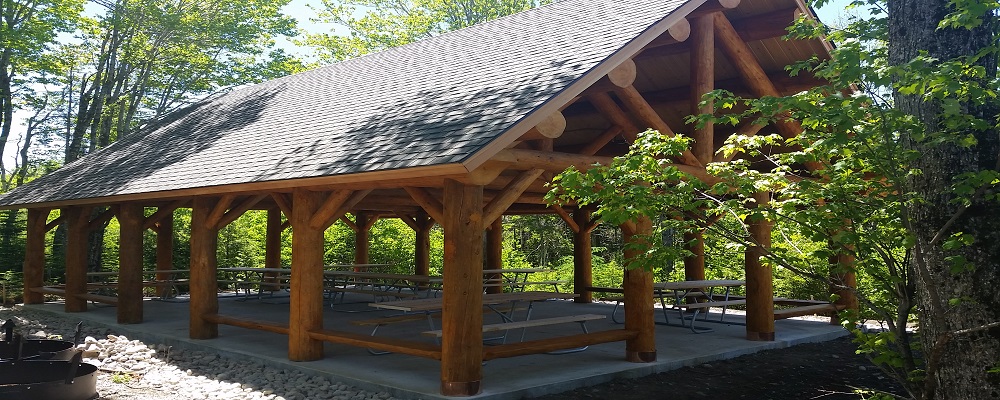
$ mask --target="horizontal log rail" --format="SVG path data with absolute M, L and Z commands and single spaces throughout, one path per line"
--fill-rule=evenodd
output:
M 488 360 L 543 353 L 605 343 L 629 340 L 638 336 L 639 332 L 630 330 L 609 330 L 590 333 L 513 343 L 484 347 L 483 359 Z
M 386 351 L 394 353 L 405 354 L 438 360 L 441 360 L 441 349 L 439 345 L 429 343 L 382 337 L 373 336 L 349 332 L 328 330 L 309 331 L 309 336 L 313 339 L 333 343 L 343 344 L 358 347 L 366 348 L 379 351 Z
M 208 314 L 201 317 L 205 320 L 213 323 L 240 327 L 249 329 L 258 330 L 287 335 L 289 334 L 289 328 L 287 324 L 267 321 L 256 320 L 245 318 L 215 314 Z

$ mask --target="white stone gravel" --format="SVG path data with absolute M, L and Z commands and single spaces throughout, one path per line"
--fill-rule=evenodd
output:
M 87 327 L 85 322 L 78 348 L 84 352 L 84 361 L 99 367 L 97 388 L 101 399 L 108 400 L 142 399 L 147 400 L 234 400 L 255 399 L 278 400 L 332 399 L 341 400 L 382 400 L 393 399 L 388 393 L 364 391 L 323 377 L 307 375 L 299 371 L 287 370 L 244 359 L 236 360 L 209 352 L 173 349 L 162 344 L 145 343 L 118 335 L 111 329 Z M 27 337 L 72 340 L 77 321 L 62 316 L 16 307 L 0 307 L 0 320 L 13 319 L 19 332 Z

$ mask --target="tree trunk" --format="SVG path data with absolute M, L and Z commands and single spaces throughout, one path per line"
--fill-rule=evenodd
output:
M 942 123 L 940 102 L 896 93 L 894 98 L 898 109 L 917 118 L 924 126 L 927 133 L 946 132 L 953 138 L 972 134 L 977 140 L 976 146 L 964 147 L 954 143 L 940 143 L 918 140 L 914 136 L 923 132 L 902 132 L 903 145 L 922 154 L 910 166 L 923 172 L 910 175 L 905 188 L 923 199 L 904 211 L 904 222 L 916 239 L 914 255 L 921 322 L 919 333 L 925 355 L 927 376 L 923 395 L 924 399 L 983 399 L 1000 397 L 1000 374 L 986 372 L 1000 361 L 1000 328 L 986 329 L 986 325 L 1000 321 L 1000 270 L 997 266 L 1000 252 L 1000 202 L 983 199 L 996 194 L 980 193 L 967 208 L 954 201 L 957 197 L 951 188 L 961 174 L 997 169 L 1000 142 L 996 129 L 982 130 L 945 128 Z M 889 60 L 892 65 L 902 65 L 926 50 L 928 56 L 945 61 L 976 54 L 995 43 L 996 19 L 991 13 L 986 13 L 984 24 L 973 29 L 938 29 L 938 24 L 952 9 L 947 0 L 888 0 L 889 18 Z M 1000 108 L 995 101 L 982 104 L 964 104 L 966 113 L 985 120 L 992 126 Z M 951 235 L 960 232 L 974 236 L 974 243 L 954 250 L 945 250 L 942 245 Z M 984 82 L 994 78 L 997 71 L 996 55 L 990 54 L 977 61 L 987 72 Z M 953 272 L 949 258 L 962 255 L 969 263 L 969 268 Z

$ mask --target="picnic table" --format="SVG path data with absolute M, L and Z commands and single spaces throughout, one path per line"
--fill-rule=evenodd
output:
M 529 281 L 530 275 L 534 273 L 551 271 L 547 268 L 507 268 L 505 269 L 484 269 L 483 273 L 486 278 L 484 278 L 484 287 L 493 287 L 502 286 L 509 287 L 514 291 L 525 291 L 528 285 L 552 285 L 554 292 L 559 292 L 558 284 L 565 283 L 564 281 Z
M 586 334 L 587 330 L 585 323 L 591 320 L 604 319 L 604 316 L 591 314 L 564 316 L 532 320 L 531 316 L 533 308 L 535 302 L 557 299 L 574 299 L 578 294 L 534 291 L 488 294 L 482 296 L 482 306 L 500 316 L 502 322 L 497 324 L 488 324 L 483 326 L 483 333 L 504 331 L 503 335 L 483 340 L 499 340 L 505 343 L 507 338 L 507 331 L 514 329 L 522 329 L 520 341 L 524 340 L 526 328 L 531 327 L 574 322 L 579 323 Z M 434 329 L 433 313 L 441 311 L 443 304 L 443 298 L 427 298 L 423 299 L 370 303 L 371 307 L 415 313 L 380 319 L 364 321 L 376 326 L 371 335 L 375 335 L 379 326 L 389 323 L 401 322 L 405 320 L 414 320 L 414 316 L 422 314 L 428 322 L 430 330 L 422 333 L 440 340 L 443 333 L 440 329 Z M 518 310 L 517 305 L 524 302 L 528 304 L 523 320 L 517 322 L 514 317 L 514 312 Z M 586 350 L 585 346 L 580 348 L 565 350 L 557 353 L 563 353 Z M 505 309 L 496 308 L 501 305 L 510 305 Z
M 662 325 L 689 327 L 695 333 L 704 333 L 714 331 L 708 328 L 694 326 L 699 314 L 704 312 L 704 321 L 707 321 L 709 308 L 714 307 L 722 308 L 722 313 L 718 322 L 724 322 L 725 315 L 729 306 L 747 303 L 745 299 L 732 299 L 730 296 L 733 288 L 746 285 L 744 280 L 687 280 L 685 281 L 657 282 L 653 284 L 653 295 L 660 303 L 664 321 L 655 323 Z M 617 320 L 616 314 L 625 298 L 618 296 L 605 299 L 616 301 L 615 307 L 612 311 L 612 320 L 617 323 L 622 323 Z M 676 310 L 680 320 L 680 324 L 671 323 L 667 312 L 672 310 Z M 693 313 L 689 319 L 684 314 L 685 310 Z M 666 299 L 673 299 L 673 304 L 668 305 Z M 685 302 L 690 298 L 698 301 Z M 688 325 L 684 323 L 687 319 L 691 321 Z
M 168 279 L 162 279 L 156 278 L 143 281 L 143 286 L 150 287 L 165 288 L 160 293 L 160 298 L 165 299 L 178 292 L 177 285 L 188 282 L 186 279 L 179 279 L 173 275 L 180 274 L 189 273 L 190 269 L 173 269 L 169 270 L 146 270 L 142 271 L 142 275 L 152 275 L 157 277 L 170 276 Z M 87 272 L 88 282 L 88 289 L 96 290 L 116 288 L 118 284 L 117 280 L 106 280 L 110 277 L 118 277 L 119 271 L 101 271 L 97 272 Z M 95 281 L 90 278 L 97 278 Z
M 336 295 L 340 295 L 342 302 L 344 296 L 347 292 L 371 294 L 377 299 L 388 297 L 400 298 L 405 297 L 415 297 L 423 289 L 427 291 L 425 297 L 430 297 L 432 286 L 441 284 L 443 278 L 434 276 L 406 274 L 333 270 L 324 272 L 325 283 L 327 290 L 333 294 L 332 300 L 336 300 Z

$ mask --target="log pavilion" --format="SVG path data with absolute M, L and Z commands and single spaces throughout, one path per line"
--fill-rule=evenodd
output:
M 482 361 L 623 340 L 625 359 L 638 363 L 656 360 L 651 273 L 641 270 L 624 271 L 625 321 L 623 329 L 483 348 L 481 326 L 480 303 L 483 265 L 500 268 L 500 220 L 504 214 L 556 213 L 573 229 L 576 248 L 575 286 L 579 302 L 591 302 L 590 233 L 597 223 L 586 208 L 547 206 L 542 199 L 551 176 L 572 165 L 584 168 L 623 154 L 637 133 L 651 127 L 668 136 L 680 131 L 694 138 L 694 145 L 674 162 L 693 175 L 710 179 L 703 166 L 725 158 L 715 152 L 728 136 L 776 132 L 790 138 L 802 130 L 793 120 L 764 126 L 747 123 L 736 128 L 708 125 L 697 130 L 682 121 L 686 115 L 715 112 L 711 104 L 699 106 L 700 95 L 720 87 L 747 96 L 782 96 L 820 84 L 810 75 L 788 76 L 783 67 L 799 60 L 829 58 L 831 45 L 819 40 L 784 40 L 785 29 L 797 16 L 813 14 L 801 0 L 566 0 L 407 45 L 215 96 L 173 113 L 139 132 L 0 197 L 0 208 L 28 210 L 26 258 L 23 265 L 26 303 L 41 303 L 45 294 L 64 296 L 66 312 L 86 311 L 89 300 L 103 300 L 86 293 L 88 231 L 117 217 L 121 228 L 117 317 L 120 324 L 142 323 L 142 232 L 157 232 L 157 269 L 171 269 L 173 211 L 191 207 L 190 338 L 217 338 L 220 323 L 287 334 L 291 361 L 308 361 L 322 358 L 324 342 L 347 344 L 441 360 L 441 394 L 462 396 L 480 393 Z M 357 263 L 367 262 L 368 230 L 377 219 L 400 218 L 417 232 L 415 274 L 428 274 L 429 230 L 435 222 L 445 230 L 442 344 L 381 338 L 323 329 L 323 230 L 341 220 L 357 231 Z M 216 257 L 218 231 L 250 209 L 268 211 L 267 267 L 280 267 L 280 231 L 290 226 L 293 232 L 289 323 L 285 325 L 229 317 L 218 313 Z M 760 248 L 747 251 L 747 339 L 774 340 L 774 317 L 771 269 L 759 262 Z M 43 287 L 45 233 L 63 222 L 67 228 L 64 290 Z M 698 234 L 690 236 L 694 256 L 685 261 L 688 279 L 704 279 L 704 260 Z M 750 226 L 761 247 L 770 243 L 770 223 Z M 642 221 L 623 227 L 626 239 L 652 229 Z

